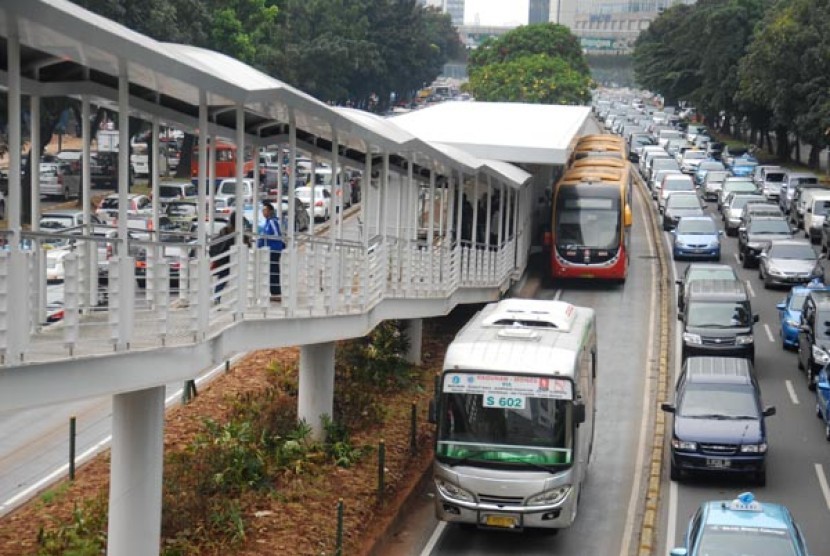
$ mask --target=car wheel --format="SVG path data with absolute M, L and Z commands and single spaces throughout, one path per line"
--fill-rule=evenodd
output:
M 69 200 L 70 196 L 68 188 L 65 187 L 62 192 L 62 199 L 65 201 Z
M 766 484 L 766 470 L 762 470 L 755 473 L 754 477 L 754 481 L 757 486 L 764 487 Z
M 816 417 L 820 419 L 824 419 L 823 418 L 821 410 L 821 405 L 817 394 L 816 397 L 816 402 L 815 409 Z
M 806 374 L 807 386 L 809 390 L 814 391 L 816 387 L 815 384 L 815 374 L 813 368 L 813 363 L 811 359 L 806 366 Z
M 670 480 L 677 482 L 681 481 L 682 477 L 682 470 L 671 461 L 670 468 Z
M 145 289 L 146 287 L 146 280 L 144 279 L 137 279 L 136 282 L 137 282 L 137 286 L 141 289 Z
M 830 441 L 830 423 L 826 423 L 825 426 L 825 439 L 828 441 Z
M 802 371 L 804 370 L 804 366 L 802 362 L 801 357 L 800 346 L 799 348 L 799 352 L 797 360 L 797 366 L 798 370 Z
M 6 217 L 6 213 L 5 202 L 0 202 L 0 219 L 5 219 Z
M 744 268 L 748 268 L 750 267 L 749 258 L 746 254 L 742 253 L 740 258 L 741 258 L 742 267 Z

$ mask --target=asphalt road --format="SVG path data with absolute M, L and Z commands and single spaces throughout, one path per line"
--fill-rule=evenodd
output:
M 826 554 L 830 543 L 830 529 L 826 526 L 830 515 L 830 447 L 824 437 L 824 427 L 815 414 L 815 395 L 807 389 L 804 372 L 798 371 L 795 352 L 785 351 L 781 346 L 779 317 L 775 305 L 784 299 L 787 289 L 766 290 L 758 277 L 758 269 L 743 269 L 737 258 L 737 238 L 724 236 L 722 262 L 731 264 L 747 285 L 753 312 L 759 314 L 760 320 L 753 331 L 756 350 L 755 369 L 760 385 L 764 405 L 776 405 L 777 415 L 767 418 L 769 449 L 767 459 L 767 483 L 765 487 L 757 487 L 748 480 L 739 478 L 695 477 L 677 483 L 668 481 L 668 469 L 664 470 L 663 522 L 665 554 L 674 546 L 681 546 L 689 520 L 701 502 L 714 499 L 731 499 L 741 492 L 752 491 L 759 500 L 786 504 L 801 526 L 812 554 Z M 680 274 L 688 263 L 677 262 L 673 264 L 675 277 Z M 716 221 L 720 222 L 716 204 L 710 201 L 707 211 L 714 214 Z M 680 331 L 677 326 L 674 346 L 680 346 Z M 679 354 L 675 359 L 675 378 L 679 370 Z M 668 248 L 668 233 L 663 233 Z

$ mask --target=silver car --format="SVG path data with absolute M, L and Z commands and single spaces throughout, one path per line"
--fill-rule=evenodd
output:
M 765 287 L 780 286 L 790 287 L 807 283 L 814 279 L 824 280 L 824 271 L 820 262 L 824 255 L 817 255 L 809 240 L 795 239 L 771 241 L 758 257 L 759 275 Z

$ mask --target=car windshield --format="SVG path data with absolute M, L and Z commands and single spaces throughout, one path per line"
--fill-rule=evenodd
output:
M 830 200 L 825 200 L 823 201 L 815 201 L 813 209 L 813 214 L 816 216 L 823 216 L 827 214 L 830 209 Z
M 43 216 L 39 223 L 40 228 L 46 230 L 54 230 L 72 227 L 74 220 L 72 216 Z
M 738 327 L 745 328 L 751 326 L 751 316 L 747 302 L 737 302 L 729 301 L 725 302 L 693 301 L 689 303 L 686 321 L 687 326 L 691 327 L 714 328 L 731 328 Z
M 783 181 L 785 173 L 774 172 L 776 173 L 767 173 L 765 176 L 765 182 L 778 183 L 784 182 Z
M 684 159 L 688 160 L 695 159 L 705 159 L 706 157 L 706 153 L 702 151 L 687 151 L 684 155 Z
M 683 235 L 694 234 L 713 235 L 717 233 L 717 229 L 714 222 L 710 219 L 706 218 L 681 218 L 676 228 L 678 234 Z M 732 278 L 731 273 L 723 273 L 728 275 L 723 278 Z M 715 278 L 720 278 L 720 276 L 711 276 Z M 710 276 L 706 275 L 708 279 Z
M 711 171 L 707 173 L 706 178 L 707 183 L 718 182 L 716 183 L 721 183 L 728 177 L 728 173 L 723 171 Z
M 688 195 L 684 194 L 673 194 L 675 195 L 670 195 L 667 201 L 667 208 L 671 209 L 676 208 L 701 208 L 696 194 L 692 194 Z
M 722 163 L 715 161 L 704 161 L 700 163 L 699 170 L 718 170 L 723 171 L 724 167 Z
M 735 196 L 730 205 L 730 209 L 742 209 L 749 203 L 764 202 L 763 198 L 759 196 Z
M 101 204 L 101 208 L 106 209 L 118 209 L 118 197 L 108 197 L 103 200 Z
M 707 525 L 702 533 L 697 554 L 725 554 L 763 556 L 797 556 L 793 541 L 787 530 L 783 529 L 764 527 L 752 527 L 745 524 L 732 526 L 726 525 Z
M 789 259 L 813 261 L 817 260 L 817 255 L 811 246 L 799 244 L 776 244 L 771 246 L 769 253 L 769 258 L 780 259 Z
M 788 309 L 792 311 L 793 310 L 801 311 L 805 300 L 807 296 L 807 292 L 794 292 L 790 298 L 789 302 Z
M 766 219 L 764 220 L 753 220 L 751 223 L 750 233 L 755 234 L 790 234 L 791 231 L 787 222 L 782 219 Z
M 677 414 L 682 417 L 688 417 L 692 418 L 716 415 L 726 417 L 743 417 L 759 418 L 759 411 L 754 392 L 751 385 L 743 384 L 720 384 L 687 382 L 677 409 Z
M 665 181 L 664 188 L 665 191 L 693 191 L 694 187 L 692 183 L 689 179 L 674 179 Z

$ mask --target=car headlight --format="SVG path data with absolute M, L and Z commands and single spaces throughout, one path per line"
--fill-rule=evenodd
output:
M 682 451 L 687 451 L 692 452 L 697 451 L 697 443 L 692 441 L 684 441 L 673 437 L 672 442 L 672 446 L 675 450 Z
M 740 450 L 741 453 L 755 453 L 762 454 L 767 451 L 767 443 L 759 443 L 757 444 L 747 444 L 741 445 Z
M 736 345 L 747 345 L 752 344 L 754 340 L 752 335 L 739 335 L 737 336 L 736 337 Z
M 526 500 L 526 505 L 531 506 L 542 506 L 555 505 L 559 504 L 567 497 L 571 490 L 571 485 L 564 485 L 551 490 L 540 493 L 530 497 Z
M 823 349 L 813 344 L 812 349 L 812 357 L 815 363 L 822 365 L 824 365 L 830 362 L 830 355 Z
M 448 499 L 466 502 L 474 502 L 475 500 L 474 496 L 468 491 L 450 482 L 440 478 L 435 478 L 435 484 L 437 489 L 444 497 Z
M 767 270 L 768 274 L 779 277 L 783 276 L 783 273 L 776 266 L 772 265 L 770 265 Z
M 701 336 L 699 334 L 689 333 L 684 333 L 683 338 L 684 342 L 690 344 L 695 344 L 699 345 L 702 344 Z

